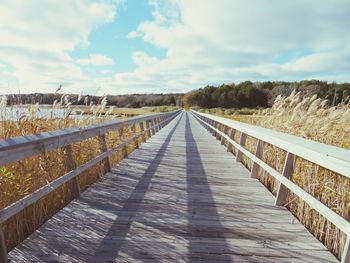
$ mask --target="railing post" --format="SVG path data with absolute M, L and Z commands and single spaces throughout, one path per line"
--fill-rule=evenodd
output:
M 289 152 L 288 152 L 286 157 L 284 166 L 283 170 L 282 175 L 287 178 L 290 179 L 294 171 L 295 157 L 295 155 Z M 286 203 L 287 198 L 288 194 L 288 188 L 286 187 L 281 183 L 280 183 L 278 191 L 276 196 L 275 205 L 278 206 L 284 206 Z
M 67 172 L 71 171 L 76 169 L 76 164 L 74 159 L 73 154 L 72 146 L 70 144 L 64 147 L 63 146 L 65 157 L 65 165 Z M 71 190 L 75 198 L 78 199 L 80 196 L 80 186 L 78 176 L 75 176 L 70 182 L 70 184 Z
M 350 236 L 348 233 L 347 235 L 346 242 L 344 247 L 341 259 L 341 263 L 350 263 Z
M 257 158 L 261 159 L 263 155 L 263 141 L 259 140 L 257 140 L 256 150 L 255 155 Z M 251 174 L 251 178 L 256 178 L 258 174 L 259 170 L 259 165 L 255 162 L 254 162 L 252 167 Z
M 223 136 L 221 136 L 221 145 L 224 145 L 225 143 L 225 137 Z M 227 126 L 223 126 L 223 131 L 221 131 L 225 134 L 226 134 L 228 126 L 227 128 Z
M 151 120 L 151 124 L 152 130 L 151 128 L 152 134 L 152 136 L 155 135 L 156 131 L 156 127 L 155 126 L 156 122 L 155 119 L 153 119 Z
M 147 133 L 146 140 L 148 135 L 148 138 L 152 137 L 151 136 L 151 131 L 149 130 L 150 126 L 149 124 L 149 120 L 148 120 L 146 122 L 145 120 L 146 131 L 147 129 L 146 135 Z
M 133 134 L 132 136 L 134 136 L 136 133 L 136 126 L 134 123 L 131 127 L 131 130 Z M 138 139 L 139 138 L 135 138 L 134 141 L 134 145 L 135 149 L 138 149 L 139 148 Z
M 232 139 L 233 139 L 234 135 L 236 130 L 232 128 L 230 129 L 229 138 Z M 232 150 L 233 148 L 231 143 L 229 142 L 228 141 L 227 150 L 228 152 L 232 152 Z
M 160 126 L 159 125 L 159 130 L 163 128 L 164 127 L 164 123 L 161 122 L 164 120 L 164 116 L 162 116 L 159 118 L 159 122 Z
M 219 123 L 217 123 L 216 127 L 220 132 L 221 128 L 221 124 Z M 221 135 L 219 134 L 221 133 L 216 133 L 216 139 L 219 140 Z
M 160 122 L 160 117 L 155 118 L 157 119 L 157 133 L 160 129 L 160 124 L 159 126 Z
M 6 263 L 8 262 L 8 258 L 7 251 L 6 242 L 5 238 L 2 224 L 0 224 L 0 263 Z
M 107 152 L 108 149 L 106 141 L 106 137 L 104 133 L 102 136 L 101 134 L 98 138 L 100 146 L 100 149 L 102 153 L 105 152 Z M 104 164 L 104 173 L 107 173 L 111 171 L 111 166 L 109 158 L 109 156 L 108 156 L 103 160 Z
M 156 134 L 158 132 L 158 128 L 157 123 L 158 125 L 157 121 L 157 118 L 154 118 L 153 121 L 154 130 L 153 128 L 154 132 L 153 134 Z
M 210 130 L 208 126 L 209 122 L 207 117 L 198 117 L 197 115 L 197 117 L 205 122 L 204 126 L 209 132 Z
M 210 123 L 211 127 L 212 125 L 211 131 L 211 133 L 214 137 L 216 135 L 216 131 L 214 130 L 215 126 L 215 121 L 211 120 Z
M 145 142 L 146 140 L 146 135 L 143 133 L 145 129 L 144 128 L 144 124 L 145 123 L 141 122 L 139 124 L 141 132 L 142 132 L 141 139 L 142 137 L 142 142 Z
M 246 141 L 247 135 L 245 133 L 241 132 L 239 143 L 243 148 L 244 146 Z M 236 158 L 236 162 L 241 162 L 242 160 L 243 153 L 239 150 L 238 150 Z
M 124 128 L 122 128 L 118 130 L 119 134 L 119 138 L 121 142 L 123 142 L 123 138 Z M 123 157 L 126 158 L 128 157 L 127 147 L 128 146 L 124 145 L 123 150 Z
M 205 127 L 211 134 L 211 128 L 208 126 L 210 125 L 209 122 L 207 122 L 205 123 Z

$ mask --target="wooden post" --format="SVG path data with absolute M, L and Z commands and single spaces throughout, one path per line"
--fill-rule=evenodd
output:
M 108 149 L 106 141 L 106 137 L 104 133 L 102 136 L 101 134 L 98 138 L 100 146 L 100 149 L 102 153 L 105 152 L 107 152 Z M 111 171 L 111 166 L 109 156 L 108 156 L 103 160 L 104 164 L 104 173 L 107 173 Z
M 223 136 L 221 136 L 221 145 L 224 145 L 225 143 L 225 137 Z M 227 126 L 223 126 L 223 133 L 226 134 L 227 130 Z
M 120 128 L 122 129 L 119 129 L 119 137 L 121 142 L 123 143 L 123 138 L 124 128 Z M 126 158 L 128 157 L 128 154 L 126 144 L 123 148 L 123 157 Z
M 134 145 L 135 149 L 138 149 L 139 148 L 138 139 L 139 138 L 135 138 L 134 141 Z M 134 136 L 136 133 L 136 125 L 135 124 L 131 126 L 131 130 L 133 134 L 132 136 Z
M 220 132 L 221 130 L 221 125 L 219 122 L 217 125 L 217 128 Z M 216 135 L 216 139 L 219 140 L 221 136 L 220 133 L 217 133 Z
M 162 116 L 163 117 L 159 117 L 159 130 L 163 128 L 163 126 L 162 122 L 164 117 Z
M 234 135 L 236 130 L 232 128 L 231 127 L 229 134 L 230 139 L 233 139 Z M 230 142 L 229 142 L 228 141 L 227 150 L 228 152 L 232 152 L 232 148 L 233 150 L 232 145 Z
M 161 123 L 160 125 L 161 121 L 161 117 L 158 117 L 158 132 L 161 128 Z
M 246 141 L 247 135 L 245 133 L 241 132 L 239 144 L 243 147 L 244 147 Z M 236 158 L 236 162 L 241 162 L 242 160 L 243 153 L 239 150 L 238 150 Z
M 159 118 L 158 116 L 155 120 L 155 124 L 157 125 L 156 127 L 156 131 L 157 133 L 160 129 L 158 125 L 159 123 Z
M 290 179 L 294 171 L 295 155 L 289 152 L 288 152 L 286 157 L 284 166 L 283 170 L 282 175 L 287 178 Z M 287 198 L 288 194 L 288 188 L 283 185 L 284 184 L 280 183 L 278 191 L 276 196 L 275 205 L 278 206 L 284 206 L 286 203 Z
M 146 135 L 147 133 L 146 140 L 148 136 L 149 139 L 151 136 L 151 131 L 149 129 L 150 127 L 148 119 L 145 123 L 145 125 L 147 130 Z
M 144 130 L 144 124 L 145 123 L 141 122 L 139 124 L 141 132 L 143 132 L 144 132 L 145 128 Z M 146 140 L 146 135 L 143 133 L 142 133 L 141 138 L 142 138 L 142 142 L 145 142 Z
M 216 123 L 213 119 L 211 123 L 211 124 L 213 128 L 212 131 L 212 135 L 215 136 L 216 136 L 216 131 L 213 129 L 216 128 Z
M 211 119 L 210 123 L 213 128 L 211 128 L 211 132 L 214 137 L 216 134 L 215 129 L 214 131 L 215 126 L 215 122 L 212 120 Z
M 153 130 L 153 135 L 157 133 L 158 131 L 156 125 L 157 125 L 157 121 L 155 117 L 153 120 L 152 118 L 152 126 L 154 127 Z
M 63 148 L 65 156 L 65 165 L 67 172 L 71 171 L 76 169 L 76 164 L 73 155 L 72 146 L 70 145 L 68 145 L 64 147 Z M 70 184 L 71 190 L 75 198 L 78 199 L 80 196 L 80 186 L 78 176 L 75 176 L 70 182 Z
M 154 119 L 153 118 L 151 122 L 152 130 L 152 135 L 155 135 L 156 133 L 156 129 L 155 124 L 156 126 L 156 120 Z
M 151 128 L 152 132 L 152 136 L 155 135 L 156 131 L 155 125 L 156 123 L 155 119 L 153 119 L 151 120 L 151 124 L 152 130 Z
M 348 234 L 347 236 L 345 245 L 343 251 L 341 259 L 341 263 L 350 263 L 350 235 Z
M 257 158 L 261 159 L 263 155 L 263 141 L 259 140 L 257 140 L 256 150 L 255 155 Z M 254 162 L 252 167 L 251 174 L 251 178 L 256 178 L 258 174 L 259 170 L 259 165 L 255 162 Z
M 7 251 L 6 242 L 3 229 L 3 227 L 0 223 L 0 263 L 6 263 L 8 262 L 8 258 Z
M 205 123 L 205 125 L 204 125 L 207 130 L 210 131 L 209 126 L 208 127 L 209 122 L 208 118 L 205 117 L 201 118 L 203 117 L 199 118 L 202 119 Z

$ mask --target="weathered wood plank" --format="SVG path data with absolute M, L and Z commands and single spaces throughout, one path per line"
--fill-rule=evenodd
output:
M 68 172 L 72 171 L 76 169 L 76 164 L 73 155 L 72 145 L 68 145 L 63 148 L 63 152 L 65 156 L 65 163 L 66 171 Z M 73 194 L 74 198 L 79 198 L 80 196 L 80 185 L 79 180 L 77 176 L 76 176 L 70 180 L 70 187 L 71 191 Z
M 81 194 L 80 199 L 72 202 L 9 254 L 10 258 L 15 261 L 102 262 L 274 262 L 337 262 L 333 255 L 306 230 L 285 208 L 273 205 L 274 197 L 255 179 L 250 178 L 250 173 L 240 163 L 235 163 L 230 153 L 208 133 L 204 131 L 198 122 L 189 114 L 183 114 L 155 135 L 123 161 L 100 181 Z
M 160 116 L 170 116 L 179 112 L 177 110 L 176 112 L 155 114 L 133 117 L 126 120 L 117 120 L 105 123 L 79 128 L 70 128 L 33 135 L 11 138 L 4 140 L 0 140 L 0 165 L 4 165 L 19 160 L 38 154 L 66 146 L 67 145 L 106 133 L 109 131 L 119 129 L 125 126 L 137 124 L 142 121 L 152 120 Z
M 100 136 L 99 136 L 100 150 L 102 153 L 107 152 L 108 149 L 106 141 L 106 135 L 104 134 Z M 104 173 L 110 172 L 111 170 L 111 164 L 108 156 L 103 160 L 104 164 Z
M 288 152 L 285 162 L 282 174 L 282 176 L 287 177 L 285 178 L 290 179 L 292 176 L 294 170 L 295 160 L 295 155 L 291 153 Z M 289 189 L 281 183 L 280 184 L 277 193 L 276 198 L 275 205 L 280 206 L 282 206 L 286 204 Z
M 257 158 L 262 159 L 263 153 L 263 144 L 264 144 L 262 140 L 257 140 L 256 150 L 255 155 Z M 258 174 L 259 170 L 259 165 L 255 162 L 254 161 L 251 171 L 251 178 L 256 178 Z
M 121 144 L 106 151 L 80 166 L 75 169 L 74 157 L 73 159 L 71 145 L 66 145 L 64 151 L 67 156 L 66 163 L 67 173 L 44 186 L 34 191 L 34 192 L 15 202 L 0 211 L 0 223 L 5 221 L 19 212 L 53 191 L 65 183 L 71 180 L 73 181 L 72 187 L 75 197 L 79 197 L 80 192 L 79 185 L 76 177 L 81 173 L 121 149 L 126 149 L 126 145 L 135 140 L 135 137 L 138 137 L 145 132 L 142 132 L 132 137 L 125 141 Z
M 4 235 L 3 228 L 2 224 L 0 222 L 0 262 L 2 263 L 6 263 L 8 260 L 7 250 L 6 243 Z
M 268 143 L 302 158 L 326 168 L 349 178 L 350 178 L 350 150 L 321 143 L 285 133 L 279 132 L 272 130 L 225 118 L 193 111 L 196 114 L 211 119 L 216 122 L 222 123 L 230 127 L 247 134 L 252 137 L 263 140 L 263 141 Z
M 347 236 L 346 242 L 344 248 L 341 260 L 341 263 L 349 263 L 350 261 L 350 236 Z
M 263 161 L 258 158 L 253 154 L 251 153 L 245 148 L 238 143 L 231 139 L 226 135 L 222 134 L 231 144 L 245 155 L 256 163 L 270 175 L 273 177 L 299 197 L 306 203 L 318 212 L 343 232 L 349 235 L 350 231 L 349 222 L 330 208 L 308 193 L 303 189 L 287 178 L 285 177 L 273 168 Z M 215 129 L 213 126 L 211 129 Z
M 244 147 L 247 137 L 247 134 L 243 133 L 240 134 L 239 144 L 243 147 Z M 242 157 L 243 155 L 242 151 L 238 150 L 236 158 L 236 162 L 240 162 L 242 161 Z

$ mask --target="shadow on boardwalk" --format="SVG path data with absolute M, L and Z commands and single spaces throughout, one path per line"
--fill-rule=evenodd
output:
M 122 213 L 128 211 L 132 211 L 131 218 L 136 215 L 152 180 L 163 158 L 164 154 L 167 150 L 173 135 L 178 125 L 181 121 L 185 122 L 185 131 L 184 136 L 186 147 L 186 177 L 187 209 L 187 224 L 186 229 L 182 230 L 177 228 L 168 228 L 163 224 L 159 225 L 155 222 L 142 222 L 146 226 L 155 229 L 160 229 L 171 236 L 180 236 L 186 240 L 187 239 L 188 246 L 187 255 L 182 255 L 189 259 L 201 260 L 204 254 L 199 252 L 201 244 L 198 243 L 198 238 L 211 238 L 214 233 L 206 233 L 203 229 L 196 226 L 197 223 L 194 217 L 201 211 L 196 211 L 196 195 L 197 191 L 194 186 L 199 184 L 203 187 L 201 192 L 206 193 L 205 208 L 205 214 L 211 214 L 211 219 L 215 224 L 218 231 L 214 234 L 217 241 L 216 246 L 220 247 L 220 251 L 228 252 L 229 248 L 224 237 L 224 229 L 221 225 L 220 220 L 205 171 L 201 160 L 200 155 L 191 127 L 187 112 L 181 116 L 176 124 L 170 132 L 153 160 L 138 182 L 123 206 L 118 213 Z M 120 220 L 119 216 L 114 223 L 110 226 L 110 229 L 101 242 L 93 255 L 88 262 L 93 262 L 106 251 L 108 251 L 108 257 L 112 260 L 117 259 L 119 254 L 124 248 L 131 224 L 125 226 L 125 220 Z M 143 255 L 147 258 L 157 262 L 157 255 L 153 255 L 148 249 L 145 243 Z M 223 255 L 219 257 L 227 262 L 231 262 L 229 253 L 227 256 Z M 117 242 L 113 242 L 113 236 L 117 233 L 119 238 Z M 158 251 L 158 255 L 164 253 L 166 255 L 167 251 Z M 157 250 L 157 248 L 151 247 L 151 251 Z M 180 120 L 185 116 L 185 120 Z
M 188 115 L 186 114 L 185 138 L 186 142 L 186 165 L 187 187 L 188 227 L 188 236 L 193 237 L 189 241 L 189 252 L 188 259 L 201 259 L 206 260 L 203 258 L 204 253 L 198 253 L 198 248 L 201 244 L 194 242 L 198 237 L 208 238 L 212 237 L 212 233 L 207 233 L 201 228 L 199 232 L 196 225 L 198 221 L 193 219 L 199 213 L 196 209 L 194 205 L 196 197 L 196 192 L 192 186 L 200 184 L 202 187 L 201 192 L 206 194 L 206 200 L 200 200 L 206 203 L 206 207 L 205 214 L 210 216 L 217 227 L 217 232 L 215 233 L 215 237 L 218 241 L 216 246 L 220 247 L 220 251 L 229 252 L 229 247 L 224 236 L 225 230 L 221 223 L 219 214 L 218 214 L 214 199 L 200 155 L 196 141 L 193 135 L 191 126 Z M 226 262 L 233 262 L 230 254 L 225 255 L 223 254 L 220 259 Z
M 139 149 L 102 180 L 83 193 L 80 199 L 73 202 L 52 218 L 34 234 L 11 252 L 10 256 L 13 262 L 145 262 L 293 262 L 338 262 L 329 252 L 298 223 L 290 224 L 290 213 L 285 209 L 273 205 L 274 197 L 255 179 L 251 179 L 247 170 L 241 165 L 233 162 L 232 157 L 210 134 L 205 131 L 190 113 L 180 115 L 162 132 Z
M 156 172 L 168 147 L 173 135 L 183 116 L 182 114 L 179 119 L 167 136 L 164 142 L 149 166 L 144 173 L 126 201 L 122 209 L 118 213 L 126 211 L 133 211 L 133 215 L 130 215 L 130 217 L 135 216 L 141 204 L 150 184 L 152 180 L 152 178 Z M 116 221 L 112 224 L 108 232 L 96 250 L 93 257 L 88 260 L 88 262 L 95 262 L 98 257 L 108 251 L 108 257 L 112 259 L 117 258 L 122 245 L 126 240 L 127 235 L 132 224 L 126 225 L 125 226 L 125 222 L 120 220 L 118 216 Z M 117 242 L 113 242 L 113 246 L 111 246 L 111 241 L 115 233 L 118 233 L 118 236 L 123 238 Z M 155 260 L 157 259 L 151 257 L 151 255 L 147 255 Z M 134 198 L 137 194 L 138 198 Z M 140 192 L 142 196 L 140 199 Z

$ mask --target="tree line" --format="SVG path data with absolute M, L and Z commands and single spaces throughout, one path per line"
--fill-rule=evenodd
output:
M 63 104 L 82 105 L 95 105 L 101 103 L 104 97 L 106 97 L 108 106 L 125 107 L 134 108 L 138 108 L 148 106 L 181 106 L 183 94 L 141 94 L 119 95 L 96 96 L 88 95 L 70 94 L 48 93 L 35 93 L 31 94 L 13 94 L 7 95 L 8 105 L 29 104 L 35 104 L 35 103 L 51 105 L 55 103 Z
M 269 81 L 265 82 L 258 82 L 254 83 L 250 81 L 246 81 L 238 84 L 225 84 L 218 86 L 207 86 L 191 92 L 185 95 L 186 103 L 190 106 L 198 106 L 202 108 L 214 108 L 218 107 L 225 108 L 255 108 L 262 107 L 262 108 L 271 106 L 278 95 L 288 96 L 293 90 L 300 91 L 303 96 L 308 96 L 316 94 L 320 98 L 328 100 L 330 105 L 335 105 L 341 102 L 349 101 L 350 91 L 350 83 L 329 83 L 324 81 L 314 80 L 303 80 L 305 81 L 293 82 L 282 82 L 278 81 L 274 82 Z
M 329 83 L 325 81 L 315 80 L 303 80 L 305 81 L 293 82 L 276 81 L 256 82 L 247 81 L 236 84 L 223 84 L 219 86 L 207 86 L 187 93 L 159 94 L 140 94 L 118 95 L 107 95 L 107 105 L 111 106 L 137 108 L 147 106 L 182 106 L 183 102 L 189 106 L 198 106 L 202 108 L 214 108 L 218 107 L 225 108 L 248 108 L 267 107 L 271 106 L 278 95 L 288 96 L 294 90 L 302 92 L 302 96 L 308 96 L 316 94 L 320 98 L 328 100 L 330 105 L 335 105 L 341 102 L 349 100 L 350 92 L 350 83 Z M 7 95 L 8 101 L 8 105 L 21 104 L 52 104 L 56 101 L 61 104 L 86 105 L 99 104 L 104 97 L 99 96 L 70 94 L 48 93 L 35 93 L 33 94 L 15 94 Z

